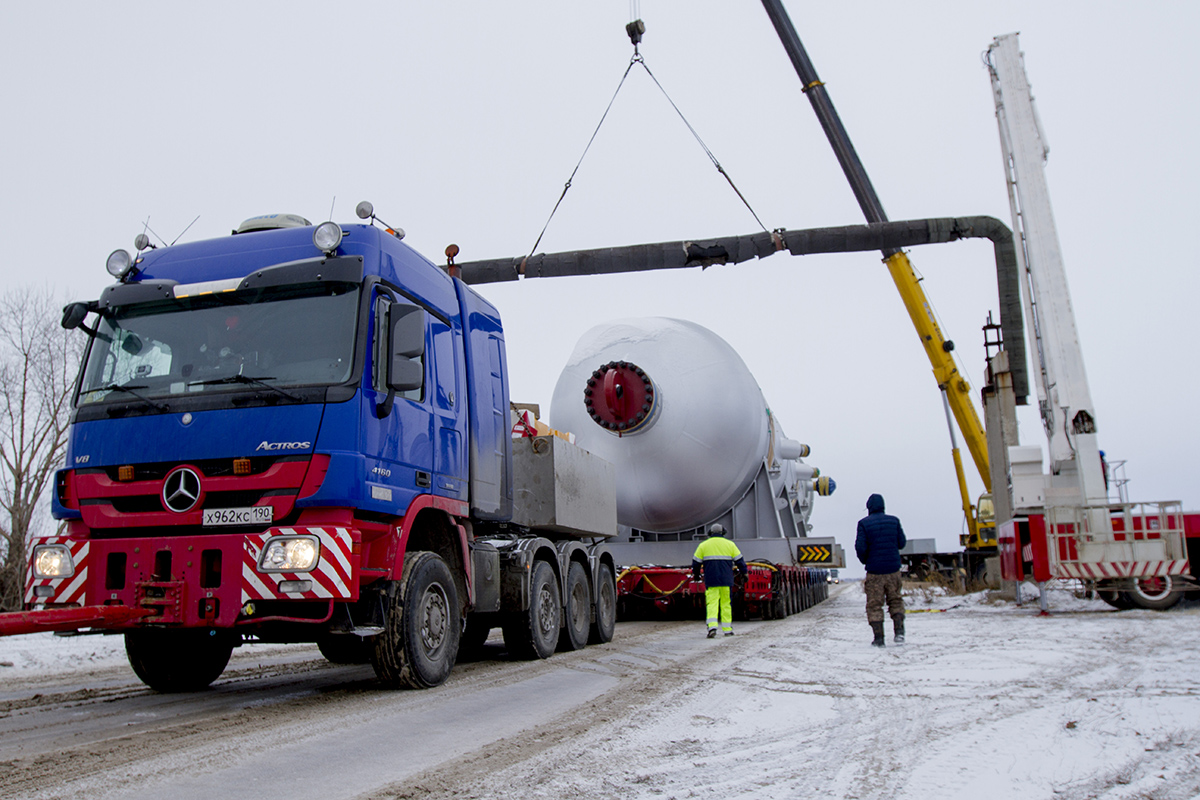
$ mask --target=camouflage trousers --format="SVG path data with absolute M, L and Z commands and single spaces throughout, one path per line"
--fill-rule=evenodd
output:
M 887 574 L 874 574 L 868 573 L 864 579 L 863 586 L 866 596 L 866 611 L 869 622 L 884 622 L 883 606 L 886 598 L 890 617 L 904 613 L 904 606 L 901 591 L 901 572 L 895 572 Z

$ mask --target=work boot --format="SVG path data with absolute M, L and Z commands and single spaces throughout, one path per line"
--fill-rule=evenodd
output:
M 723 634 L 727 637 L 732 636 L 734 635 L 734 631 L 730 630 L 727 631 Z
M 894 640 L 896 644 L 903 644 L 905 641 L 905 630 L 904 621 L 905 615 L 901 613 L 892 616 L 894 631 Z
M 717 628 L 709 628 L 707 632 L 707 638 L 711 639 L 716 637 L 717 633 Z
M 869 623 L 874 633 L 874 638 L 871 644 L 876 647 L 884 647 L 885 645 L 884 623 L 881 621 Z

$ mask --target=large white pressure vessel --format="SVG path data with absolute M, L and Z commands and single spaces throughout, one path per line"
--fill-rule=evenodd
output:
M 556 429 L 575 433 L 577 444 L 616 466 L 618 522 L 646 531 L 678 531 L 697 527 L 717 518 L 745 494 L 765 461 L 774 434 L 761 390 L 739 355 L 722 338 L 696 323 L 667 318 L 617 320 L 591 329 L 580 339 L 560 377 L 554 392 L 549 422 Z

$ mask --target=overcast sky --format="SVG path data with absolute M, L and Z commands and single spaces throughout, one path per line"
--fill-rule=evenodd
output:
M 170 242 L 199 215 L 184 240 L 223 236 L 246 217 L 277 211 L 353 223 L 355 203 L 368 198 L 381 218 L 408 231 L 407 242 L 438 262 L 447 243 L 458 243 L 464 260 L 525 254 L 532 245 L 630 59 L 628 1 L 586 2 L 1 4 L 4 126 L 0 127 L 3 220 L 9 236 L 2 288 L 48 284 L 77 299 L 93 299 L 109 281 L 103 261 L 148 225 Z M 1010 224 L 989 79 L 980 58 L 995 35 L 1018 31 L 1050 152 L 1047 173 L 1088 371 L 1102 448 L 1126 466 L 1134 499 L 1200 501 L 1193 459 L 1199 448 L 1195 306 L 1200 293 L 1192 237 L 1196 210 L 1200 6 L 1193 2 L 791 2 L 786 6 L 892 220 L 990 214 Z M 922 349 L 878 253 L 789 258 L 656 275 L 534 280 L 482 288 L 507 321 L 513 399 L 548 404 L 558 373 L 581 332 L 610 318 L 659 315 L 690 319 L 716 331 L 741 352 L 789 435 L 812 445 L 811 461 L 840 486 L 814 513 L 815 535 L 836 536 L 849 552 L 867 494 L 881 492 L 912 538 L 936 538 L 942 549 L 956 549 L 962 522 L 941 400 Z M 770 228 L 858 224 L 864 220 L 763 9 L 753 0 L 643 1 L 645 60 Z M 755 232 L 757 226 L 645 74 L 633 72 L 539 249 L 544 252 Z M 991 244 L 984 240 L 917 248 L 910 255 L 974 388 L 983 383 L 982 325 L 998 305 Z M 1045 444 L 1036 416 L 1022 413 L 1022 444 Z

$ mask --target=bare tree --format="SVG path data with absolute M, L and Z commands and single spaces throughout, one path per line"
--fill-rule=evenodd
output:
M 61 329 L 61 305 L 49 289 L 33 290 L 24 287 L 0 296 L 0 513 L 0 610 L 15 610 L 21 607 L 30 541 L 34 535 L 51 523 L 43 499 L 65 457 L 70 398 L 83 344 L 80 334 Z

